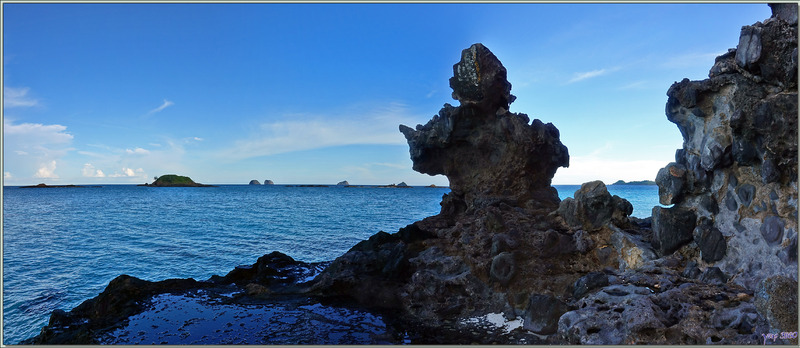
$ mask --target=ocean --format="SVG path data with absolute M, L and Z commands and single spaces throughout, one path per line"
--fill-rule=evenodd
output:
M 360 241 L 379 231 L 392 233 L 413 222 L 438 213 L 442 196 L 450 189 L 420 187 L 405 189 L 366 187 L 308 187 L 229 185 L 205 188 L 160 188 L 129 185 L 106 185 L 96 187 L 35 189 L 4 187 L 3 204 L 3 344 L 13 344 L 37 334 L 54 309 L 69 310 L 101 292 L 112 279 L 122 273 L 152 281 L 174 278 L 208 279 L 213 275 L 224 275 L 238 265 L 254 263 L 259 256 L 278 250 L 300 261 L 312 262 L 332 260 Z M 634 216 L 647 217 L 658 201 L 657 186 L 608 186 L 610 192 L 630 200 L 634 207 Z M 580 185 L 556 185 L 561 199 L 572 196 Z

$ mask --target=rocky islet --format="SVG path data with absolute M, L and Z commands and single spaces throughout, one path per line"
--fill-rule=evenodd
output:
M 668 90 L 667 118 L 677 125 L 685 140 L 674 161 L 656 174 L 660 200 L 672 208 L 654 207 L 652 219 L 631 218 L 632 205 L 622 198 L 610 195 L 602 181 L 584 183 L 572 198 L 561 201 L 549 183 L 557 168 L 569 166 L 569 156 L 555 126 L 508 110 L 514 100 L 504 67 L 489 49 L 478 43 L 463 51 L 450 82 L 458 107 L 447 104 L 425 125 L 399 127 L 409 144 L 413 168 L 421 173 L 447 175 L 452 191 L 443 197 L 441 213 L 391 233 L 379 232 L 328 264 L 305 264 L 278 253 L 267 254 L 255 263 L 205 281 L 183 280 L 148 282 L 125 276 L 113 280 L 104 293 L 68 312 L 54 311 L 49 325 L 27 343 L 89 343 L 143 308 L 142 303 L 156 294 L 233 286 L 241 291 L 235 301 L 278 301 L 286 296 L 302 296 L 378 312 L 416 333 L 413 343 L 686 344 L 762 344 L 767 334 L 797 332 L 797 4 L 772 5 L 773 18 L 743 28 L 738 46 L 716 60 L 707 80 L 678 82 Z M 448 330 L 458 330 L 477 318 L 499 317 L 523 322 L 501 335 L 462 335 L 467 341 L 441 341 L 436 336 Z M 775 342 L 797 345 L 797 338 Z

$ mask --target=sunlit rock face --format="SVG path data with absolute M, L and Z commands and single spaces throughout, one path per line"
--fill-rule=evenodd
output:
M 669 221 L 667 214 L 677 210 L 697 220 L 688 224 L 696 225 L 692 238 L 678 238 L 672 234 L 684 230 L 669 224 L 654 224 L 654 234 L 665 241 L 681 240 L 682 245 L 699 246 L 698 260 L 718 267 L 735 282 L 753 290 L 764 277 L 783 275 L 795 279 L 797 272 L 797 168 L 798 164 L 797 23 L 797 4 L 772 4 L 773 16 L 762 23 L 742 27 L 737 48 L 717 58 L 706 80 L 698 81 L 682 80 L 669 88 L 666 109 L 667 118 L 677 125 L 684 139 L 683 147 L 676 152 L 676 161 L 660 171 L 657 177 L 662 204 L 675 204 L 674 208 L 654 210 L 653 220 Z M 672 253 L 673 249 L 661 250 Z
M 402 124 L 399 129 L 407 139 L 414 170 L 431 175 L 443 174 L 449 178 L 451 191 L 442 203 L 442 213 L 456 215 L 465 211 L 472 211 L 503 202 L 510 205 L 531 209 L 542 209 L 552 210 L 559 202 L 557 192 L 549 184 L 558 167 L 567 167 L 569 163 L 568 149 L 559 141 L 559 131 L 550 123 L 546 124 L 535 118 L 532 123 L 526 114 L 509 112 L 509 105 L 516 98 L 510 94 L 511 85 L 507 80 L 507 72 L 499 60 L 482 44 L 478 43 L 462 51 L 461 60 L 453 67 L 454 75 L 450 80 L 453 98 L 461 102 L 457 108 L 447 103 L 426 125 L 417 125 L 415 130 Z

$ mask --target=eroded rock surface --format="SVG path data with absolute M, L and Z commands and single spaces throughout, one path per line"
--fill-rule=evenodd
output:
M 737 47 L 717 58 L 707 80 L 697 81 L 682 80 L 668 90 L 667 118 L 677 125 L 684 139 L 683 147 L 676 152 L 676 161 L 659 171 L 657 178 L 661 203 L 676 205 L 670 209 L 653 208 L 653 242 L 663 256 L 675 252 L 688 255 L 694 265 L 704 265 L 707 269 L 700 275 L 699 270 L 689 271 L 705 282 L 738 284 L 752 291 L 758 288 L 757 305 L 762 316 L 768 319 L 768 330 L 796 331 L 798 254 L 797 245 L 798 210 L 797 171 L 798 165 L 797 22 L 797 4 L 772 4 L 773 16 L 766 21 L 743 27 Z M 786 286 L 787 281 L 794 284 L 792 295 L 787 295 Z M 776 318 L 792 316 L 793 330 L 786 321 Z M 681 218 L 674 218 L 680 212 Z
M 764 278 L 779 274 L 796 280 L 797 268 L 797 157 L 798 114 L 797 73 L 797 4 L 772 4 L 773 16 L 766 21 L 743 27 L 737 47 L 717 58 L 707 80 L 698 81 L 684 80 L 673 85 L 668 91 L 667 118 L 677 125 L 684 139 L 683 147 L 676 152 L 676 160 L 658 173 L 657 180 L 662 204 L 675 204 L 674 208 L 653 210 L 655 244 L 661 243 L 661 254 L 670 254 L 684 245 L 698 246 L 701 252 L 697 261 L 718 267 L 736 283 L 753 290 Z M 698 225 L 693 236 L 685 234 L 690 225 Z M 670 219 L 680 211 L 686 216 Z
M 450 182 L 451 193 L 443 203 L 443 212 L 456 214 L 466 211 L 470 212 L 501 202 L 530 209 L 541 208 L 549 210 L 559 203 L 557 193 L 549 184 L 557 168 L 569 166 L 568 149 L 560 142 L 558 130 L 551 124 L 535 119 L 532 123 L 526 114 L 508 112 L 509 105 L 516 98 L 510 94 L 511 84 L 506 80 L 507 71 L 497 58 L 482 44 L 475 44 L 462 52 L 461 61 L 453 66 L 454 75 L 450 80 L 454 98 L 461 102 L 457 108 L 447 103 L 426 125 L 418 125 L 415 130 L 401 124 L 400 129 L 408 141 L 414 170 L 430 175 L 445 174 Z

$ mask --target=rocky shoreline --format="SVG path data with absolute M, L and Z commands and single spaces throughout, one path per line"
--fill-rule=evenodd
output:
M 561 201 L 550 182 L 557 168 L 569 166 L 569 154 L 555 125 L 507 111 L 514 100 L 505 68 L 488 48 L 478 43 L 464 50 L 449 82 L 459 106 L 446 105 L 425 125 L 399 127 L 408 142 L 414 171 L 448 176 L 451 191 L 443 196 L 441 213 L 414 223 L 394 233 L 379 232 L 328 264 L 307 264 L 277 252 L 260 257 L 256 263 L 204 281 L 178 279 L 150 282 L 123 275 L 113 280 L 102 293 L 68 312 L 55 310 L 46 328 L 23 344 L 106 343 L 332 343 L 629 344 L 797 344 L 797 4 L 772 5 L 773 18 L 743 28 L 737 48 L 717 58 L 706 81 L 680 81 L 668 89 L 667 119 L 677 125 L 685 140 L 674 161 L 656 175 L 660 200 L 672 208 L 654 207 L 652 219 L 631 219 L 632 205 L 626 200 L 610 194 L 602 181 L 585 182 L 573 197 Z M 213 310 L 181 320 L 159 317 L 158 311 L 190 304 Z M 280 337 L 280 328 L 316 322 L 320 331 L 312 337 L 302 330 Z M 289 314 L 284 325 L 258 313 L 279 304 Z M 219 329 L 203 338 L 186 331 L 201 321 Z M 220 319 L 222 306 L 238 315 Z M 156 326 L 155 321 L 172 324 L 175 331 Z M 250 327 L 271 327 L 273 331 L 248 331 Z

